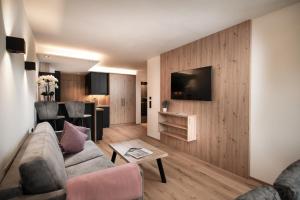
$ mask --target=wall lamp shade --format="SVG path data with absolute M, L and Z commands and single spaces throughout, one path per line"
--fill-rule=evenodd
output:
M 8 36 L 6 38 L 6 48 L 9 53 L 26 53 L 25 46 L 25 40 L 22 38 L 20 38 Z
M 25 61 L 25 70 L 36 70 L 36 66 L 35 62 Z

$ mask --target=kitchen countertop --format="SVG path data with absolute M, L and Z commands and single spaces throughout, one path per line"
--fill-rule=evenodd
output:
M 97 104 L 96 106 L 96 108 L 109 107 L 111 106 L 107 105 L 101 105 Z M 83 103 L 88 104 L 96 104 L 95 102 L 89 101 L 82 101 Z M 63 104 L 67 103 L 63 101 L 61 102 L 56 102 L 59 104 Z
M 80 101 L 86 104 L 96 104 L 94 102 L 84 101 Z M 64 101 L 62 102 L 56 102 L 59 104 L 64 104 L 68 101 Z
M 105 107 L 109 107 L 109 105 L 96 105 L 97 108 Z

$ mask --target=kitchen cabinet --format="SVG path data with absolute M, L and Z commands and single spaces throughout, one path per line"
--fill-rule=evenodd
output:
M 91 72 L 87 74 L 85 78 L 85 82 L 86 94 L 89 95 L 108 95 L 109 93 L 109 75 L 110 74 L 106 73 Z
M 136 77 L 132 75 L 115 74 L 111 74 L 110 77 L 110 124 L 118 124 L 135 123 L 136 119 Z

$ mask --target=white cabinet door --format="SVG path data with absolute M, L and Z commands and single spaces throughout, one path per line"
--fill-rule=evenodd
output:
M 158 127 L 158 113 L 160 110 L 160 60 L 160 56 L 159 56 L 151 58 L 147 62 L 147 82 L 148 90 L 147 97 L 148 101 L 147 116 L 147 135 L 154 138 L 159 139 L 160 139 L 160 135 Z

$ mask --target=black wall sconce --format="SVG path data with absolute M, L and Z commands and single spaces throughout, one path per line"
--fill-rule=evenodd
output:
M 8 36 L 6 38 L 6 48 L 9 53 L 26 53 L 25 46 L 25 40 L 22 38 L 20 38 Z
M 27 61 L 25 61 L 25 70 L 36 70 L 36 66 L 35 62 Z

